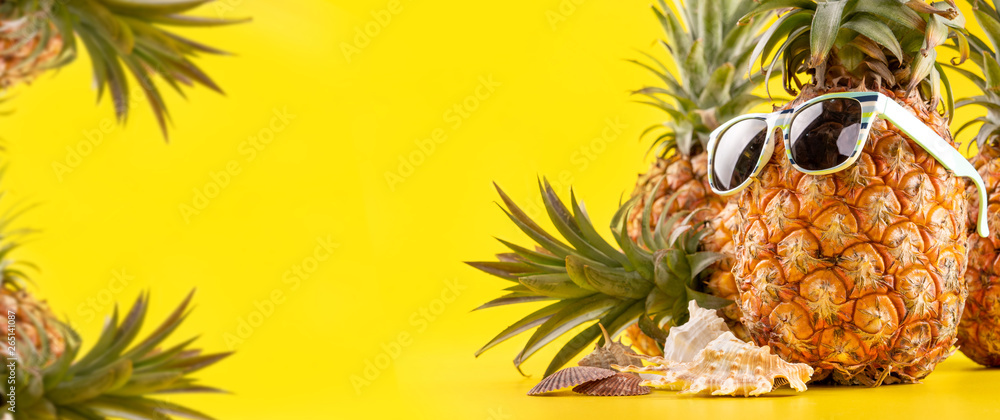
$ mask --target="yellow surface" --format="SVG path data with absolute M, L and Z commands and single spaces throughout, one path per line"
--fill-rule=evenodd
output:
M 645 1 L 546 0 L 542 2 L 296 1 L 275 2 L 228 0 L 229 8 L 206 8 L 205 15 L 254 16 L 254 23 L 215 30 L 183 31 L 207 43 L 236 52 L 239 57 L 209 57 L 200 61 L 228 92 L 226 98 L 198 88 L 185 100 L 169 94 L 175 125 L 169 145 L 163 143 L 147 109 L 141 103 L 126 127 L 112 126 L 109 103 L 94 108 L 86 60 L 35 83 L 5 105 L 18 111 L 4 120 L 3 137 L 10 163 L 3 184 L 10 201 L 41 202 L 22 222 L 44 231 L 18 254 L 42 266 L 35 290 L 92 341 L 112 298 L 126 303 L 145 290 L 153 291 L 152 321 L 162 318 L 191 288 L 198 287 L 197 309 L 176 338 L 201 334 L 200 344 L 210 351 L 238 350 L 234 357 L 200 375 L 205 382 L 231 390 L 234 394 L 174 398 L 223 419 L 299 419 L 384 417 L 511 419 L 588 417 L 675 418 L 711 415 L 768 417 L 815 414 L 821 417 L 898 414 L 906 418 L 997 413 L 994 388 L 1000 373 L 977 368 L 959 355 L 948 361 L 922 385 L 861 389 L 819 389 L 752 400 L 681 398 L 668 393 L 630 399 L 525 397 L 556 348 L 540 352 L 523 367 L 535 377 L 523 380 L 509 363 L 526 336 L 512 340 L 475 359 L 473 352 L 530 307 L 512 307 L 469 313 L 506 284 L 461 264 L 503 250 L 491 235 L 527 243 L 496 207 L 491 181 L 497 181 L 534 216 L 542 216 L 535 190 L 535 175 L 551 177 L 563 194 L 572 183 L 602 228 L 646 162 L 637 133 L 662 117 L 658 111 L 629 102 L 628 91 L 655 80 L 624 60 L 652 50 L 659 31 Z M 77 162 L 66 149 L 79 147 L 104 126 L 103 140 Z M 213 196 L 199 213 L 186 216 L 182 205 L 196 206 L 196 189 Z M 273 113 L 285 110 L 296 117 L 280 130 Z M 275 293 L 279 302 L 267 317 L 257 313 Z M 367 43 L 354 37 L 367 26 L 379 33 Z M 421 162 L 401 175 L 400 157 Z M 337 244 L 324 262 L 309 258 L 326 256 L 321 241 Z M 73 166 L 70 173 L 52 168 L 55 162 Z M 294 281 L 302 265 L 315 271 Z M 492 80 L 495 89 L 480 88 L 482 80 Z M 366 373 L 368 362 L 384 367 Z M 112 279 L 123 272 L 127 285 Z

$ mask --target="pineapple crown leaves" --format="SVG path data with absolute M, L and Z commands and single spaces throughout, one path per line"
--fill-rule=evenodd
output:
M 909 93 L 919 86 L 923 95 L 936 105 L 941 83 L 950 93 L 950 86 L 936 61 L 936 48 L 954 36 L 960 44 L 968 43 L 964 17 L 951 0 L 929 4 L 919 0 L 841 0 L 837 1 L 809 0 L 761 0 L 755 8 L 744 16 L 744 21 L 775 10 L 784 12 L 770 26 L 755 47 L 750 62 L 770 68 L 780 63 L 784 89 L 794 95 L 804 85 L 798 78 L 799 73 L 812 72 L 814 84 L 823 87 L 833 80 L 826 80 L 826 71 L 833 66 L 841 66 L 856 80 L 878 81 L 888 88 L 905 87 Z
M 720 308 L 732 302 L 700 292 L 703 276 L 722 255 L 698 251 L 700 239 L 708 234 L 705 224 L 692 225 L 690 214 L 663 215 L 656 229 L 647 229 L 640 240 L 633 242 L 624 231 L 624 223 L 635 200 L 624 202 L 611 221 L 612 235 L 620 251 L 598 234 L 583 205 L 571 191 L 569 206 L 560 199 L 547 181 L 540 181 L 539 185 L 547 215 L 562 237 L 561 239 L 540 227 L 497 186 L 503 204 L 501 208 L 514 224 L 537 244 L 534 250 L 500 240 L 511 252 L 497 254 L 497 261 L 466 262 L 472 267 L 514 283 L 505 289 L 506 294 L 475 309 L 530 302 L 552 301 L 509 326 L 476 352 L 476 356 L 519 334 L 536 329 L 514 360 L 516 368 L 539 350 L 579 326 L 590 323 L 588 327 L 569 340 L 557 353 L 546 370 L 546 377 L 562 367 L 601 335 L 599 323 L 607 326 L 613 338 L 640 318 L 652 316 L 662 323 L 683 320 L 687 315 L 687 301 L 695 298 L 703 307 Z M 650 214 L 648 210 L 644 215 L 645 226 L 650 226 Z
M 201 85 L 221 93 L 219 86 L 190 59 L 202 53 L 227 54 L 169 31 L 163 27 L 209 27 L 244 22 L 248 19 L 218 19 L 188 15 L 189 11 L 214 0 L 166 0 L 153 2 L 137 0 L 16 0 L 3 3 L 0 10 L 13 9 L 30 12 L 30 16 L 41 22 L 34 25 L 45 40 L 57 34 L 63 37 L 63 50 L 52 66 L 61 66 L 73 60 L 77 56 L 80 43 L 90 56 L 99 101 L 107 90 L 113 100 L 116 116 L 123 123 L 129 113 L 131 92 L 127 75 L 131 75 L 151 107 L 165 139 L 169 115 L 164 99 L 154 79 L 158 78 L 183 96 L 182 86 Z M 40 42 L 39 54 L 48 42 Z
M 971 59 L 980 70 L 981 74 L 949 64 L 945 65 L 971 81 L 979 88 L 982 94 L 961 99 L 956 102 L 957 108 L 976 105 L 986 108 L 986 115 L 971 120 L 965 123 L 954 132 L 956 138 L 967 129 L 979 125 L 979 129 L 971 142 L 967 142 L 970 149 L 972 144 L 976 144 L 981 152 L 989 143 L 997 140 L 1000 135 L 1000 57 L 995 49 L 1000 45 L 1000 15 L 995 6 L 985 1 L 971 0 L 974 16 L 985 34 L 985 39 L 969 34 L 967 43 L 963 44 L 956 41 L 950 48 L 961 52 L 964 47 Z
M 663 0 L 658 0 L 658 4 L 651 7 L 664 32 L 665 39 L 659 43 L 665 51 L 666 59 L 661 59 L 643 52 L 649 63 L 637 60 L 630 61 L 650 71 L 662 82 L 662 86 L 642 88 L 632 93 L 641 97 L 637 102 L 653 106 L 669 114 L 666 122 L 648 127 L 641 138 L 654 134 L 656 138 L 649 150 L 662 157 L 672 150 L 689 157 L 705 149 L 709 133 L 720 123 L 745 112 L 767 100 L 750 92 L 764 80 L 762 75 L 745 75 L 738 70 L 748 66 L 751 48 L 756 42 L 766 19 L 752 19 L 746 24 L 738 24 L 739 19 L 755 6 L 753 0 L 709 0 L 694 2 L 688 7 L 683 7 L 679 0 L 674 0 L 674 9 L 669 8 Z
M 232 353 L 202 354 L 200 350 L 190 348 L 193 338 L 163 350 L 160 346 L 178 327 L 189 313 L 193 291 L 167 318 L 161 325 L 141 341 L 135 343 L 147 312 L 149 299 L 148 295 L 141 295 L 121 322 L 117 308 L 107 321 L 98 340 L 88 352 L 78 359 L 80 340 L 70 327 L 63 326 L 66 343 L 66 352 L 55 361 L 44 361 L 42 355 L 29 353 L 19 366 L 17 378 L 18 412 L 14 418 L 89 419 L 125 418 L 136 419 L 167 419 L 173 416 L 199 420 L 212 420 L 208 415 L 161 399 L 148 397 L 155 394 L 202 392 L 223 392 L 217 389 L 199 385 L 190 375 L 227 357 Z

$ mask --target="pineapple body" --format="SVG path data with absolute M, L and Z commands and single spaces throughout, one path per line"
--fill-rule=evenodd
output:
M 980 76 L 990 74 L 1000 63 L 997 40 L 992 37 L 979 38 L 971 34 L 971 55 L 980 59 L 974 61 L 979 71 L 963 73 L 979 90 L 962 92 L 965 97 L 959 101 L 959 108 L 985 106 L 987 115 L 979 119 L 978 129 L 973 137 L 965 141 L 977 144 L 978 154 L 969 159 L 984 181 L 987 198 L 987 219 L 991 236 L 985 238 L 978 236 L 974 230 L 980 203 L 975 186 L 970 185 L 966 195 L 970 200 L 968 225 L 969 229 L 969 266 L 965 278 L 969 293 L 959 330 L 958 341 L 959 349 L 972 360 L 983 365 L 993 367 L 1000 366 L 1000 258 L 1000 181 L 1000 124 L 1000 81 Z M 990 28 L 1000 24 L 1000 15 L 997 11 L 995 1 L 976 2 L 975 19 L 981 27 Z M 971 125 L 965 124 L 955 132 L 956 137 Z
M 768 345 L 786 361 L 807 363 L 818 370 L 814 380 L 829 378 L 840 384 L 878 385 L 883 383 L 914 382 L 928 375 L 938 363 L 951 354 L 967 293 L 963 279 L 967 252 L 965 181 L 945 170 L 932 156 L 885 120 L 876 120 L 860 159 L 852 167 L 834 174 L 819 176 L 806 175 L 791 167 L 785 155 L 783 140 L 779 137 L 772 157 L 754 183 L 738 195 L 739 226 L 735 234 L 736 250 L 733 271 L 738 287 L 742 319 L 757 344 Z M 944 120 L 913 95 L 901 103 L 945 139 L 951 138 Z M 818 89 L 808 84 L 793 104 L 843 88 Z M 901 92 L 882 91 L 889 96 L 902 97 Z
M 988 220 L 991 234 L 989 238 L 982 238 L 970 231 L 969 244 L 969 267 L 975 268 L 967 270 L 965 277 L 969 292 L 958 333 L 958 348 L 973 361 L 986 366 L 1000 366 L 1000 145 L 992 143 L 984 146 L 972 161 L 982 177 L 987 188 L 989 204 L 988 209 L 990 216 Z M 970 224 L 974 223 L 978 206 L 978 200 L 969 206 Z M 976 197 L 973 186 L 969 197 Z

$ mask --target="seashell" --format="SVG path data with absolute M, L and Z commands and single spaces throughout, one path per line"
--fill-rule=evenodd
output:
M 560 370 L 545 378 L 528 392 L 527 395 L 536 395 L 576 386 L 590 382 L 599 380 L 614 376 L 617 372 L 613 370 L 596 367 L 576 366 Z
M 687 323 L 680 326 L 671 327 L 663 349 L 662 359 L 673 362 L 689 362 L 694 360 L 698 353 L 712 341 L 730 331 L 723 318 L 719 317 L 715 310 L 700 308 L 695 301 L 691 300 L 688 306 L 690 317 Z
M 665 365 L 683 362 L 690 362 L 713 340 L 730 331 L 723 318 L 719 317 L 714 310 L 702 308 L 692 299 L 688 305 L 690 317 L 686 323 L 680 326 L 671 327 L 663 347 L 663 356 L 638 356 L 656 365 Z M 680 384 L 666 389 L 680 390 Z M 642 366 L 642 363 L 630 363 L 631 366 Z M 622 363 L 617 366 L 624 366 Z
M 590 354 L 579 361 L 577 365 L 584 366 L 598 367 L 610 370 L 612 365 L 641 365 L 641 359 L 619 340 L 618 342 L 613 342 L 604 326 L 599 323 L 601 329 L 605 340 L 605 346 L 601 347 L 595 344 L 595 350 Z
M 674 388 L 679 386 L 682 394 L 692 394 L 702 392 L 707 392 L 713 395 L 732 395 L 755 396 L 770 392 L 777 386 L 781 386 L 786 381 L 794 389 L 801 392 L 807 389 L 805 382 L 809 380 L 814 370 L 808 365 L 800 363 L 788 363 L 776 355 L 771 354 L 769 346 L 759 347 L 752 343 L 747 343 L 735 337 L 730 331 L 710 342 L 691 362 L 682 363 L 670 362 L 663 364 L 641 367 L 633 366 L 618 368 L 624 371 L 638 373 L 656 373 L 664 376 L 659 379 L 641 382 L 642 385 L 658 388 Z
M 592 396 L 628 396 L 645 395 L 651 392 L 651 388 L 641 385 L 641 379 L 633 374 L 619 372 L 614 375 L 604 379 L 588 382 L 574 387 L 573 391 L 579 393 Z

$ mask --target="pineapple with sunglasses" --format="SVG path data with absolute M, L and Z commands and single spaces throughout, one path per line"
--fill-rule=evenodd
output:
M 868 386 L 921 380 L 952 352 L 965 300 L 967 181 L 971 179 L 982 197 L 984 185 L 975 170 L 952 146 L 946 116 L 937 111 L 939 106 L 951 111 L 950 87 L 936 62 L 935 48 L 954 36 L 961 46 L 967 43 L 962 15 L 950 4 L 894 1 L 803 1 L 763 0 L 748 18 L 769 10 L 784 9 L 753 51 L 766 68 L 781 63 L 784 88 L 798 97 L 774 113 L 745 115 L 723 123 L 710 137 L 708 170 L 712 189 L 723 195 L 736 194 L 739 206 L 734 270 L 743 322 L 759 345 L 768 345 L 786 361 L 807 363 L 817 369 L 813 379 Z M 977 233 L 986 234 L 985 214 L 980 210 Z M 803 73 L 812 77 L 810 83 L 802 83 Z

